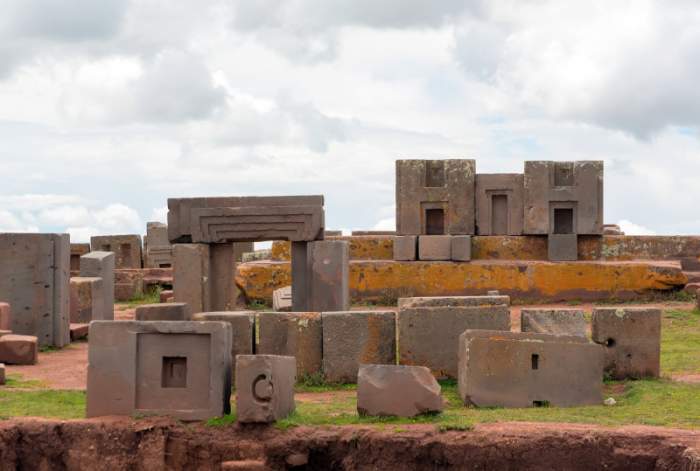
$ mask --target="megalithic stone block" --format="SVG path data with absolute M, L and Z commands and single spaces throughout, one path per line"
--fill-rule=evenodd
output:
M 255 311 L 234 311 L 230 312 L 212 312 L 198 313 L 193 316 L 194 320 L 203 321 L 218 321 L 230 323 L 232 330 L 231 359 L 232 373 L 232 377 L 235 377 L 235 360 L 236 356 L 242 354 L 249 355 L 254 353 L 255 337 Z
M 114 320 L 115 286 L 115 256 L 113 252 L 94 251 L 80 257 L 80 271 L 81 277 L 98 277 L 102 279 L 102 295 L 103 307 L 100 313 L 101 317 L 96 318 L 93 314 L 93 320 Z
M 140 321 L 184 321 L 191 320 L 192 316 L 189 307 L 186 303 L 160 303 L 158 304 L 148 304 L 137 306 L 135 310 L 135 320 Z
M 551 261 L 574 261 L 578 260 L 578 236 L 575 234 L 548 234 L 548 259 Z
M 292 310 L 292 291 L 291 286 L 286 286 L 281 288 L 280 288 L 273 291 L 273 310 L 279 312 L 288 312 Z
M 523 230 L 523 184 L 524 178 L 523 174 L 477 174 L 475 183 L 476 203 L 476 234 L 481 235 L 521 235 Z
M 605 370 L 613 379 L 659 377 L 660 373 L 661 310 L 649 308 L 598 308 L 593 310 L 592 321 L 592 337 L 593 341 L 604 346 L 605 352 Z
M 309 242 L 307 255 L 308 282 L 308 293 L 307 304 L 312 312 L 346 311 L 350 308 L 349 285 L 349 246 L 347 241 L 335 240 Z
M 444 404 L 440 394 L 441 388 L 428 368 L 417 366 L 389 365 L 361 365 L 358 374 L 357 401 L 357 410 L 360 415 L 412 417 L 421 414 L 442 412 Z
M 294 357 L 270 355 L 237 355 L 236 360 L 236 405 L 237 421 L 244 423 L 267 423 L 274 422 L 291 414 L 295 410 L 294 391 L 296 366 Z
M 291 288 L 292 300 L 292 311 L 299 312 L 306 312 L 310 311 L 309 306 L 309 292 L 310 274 L 308 268 L 308 242 L 291 242 L 291 260 L 292 282 Z
M 405 236 L 395 236 L 393 242 L 393 259 L 399 261 L 414 261 L 417 257 L 417 236 L 413 235 L 407 235 Z
M 479 330 L 467 330 L 460 336 L 458 353 L 459 362 L 458 388 L 460 397 L 465 404 L 481 407 L 532 407 L 552 405 L 565 407 L 602 404 L 603 350 L 601 346 L 590 342 L 583 337 Z
M 321 313 L 317 313 L 279 312 L 260 312 L 258 316 L 258 325 L 259 341 L 256 352 L 262 354 L 292 356 L 296 358 L 297 378 L 320 373 L 322 369 L 322 346 L 323 342 Z
M 80 271 L 80 257 L 90 252 L 90 243 L 70 243 L 70 268 L 71 272 L 75 273 Z
M 231 325 L 225 322 L 165 321 L 142 322 L 138 321 L 93 321 L 89 329 L 87 403 L 87 417 L 111 415 L 166 415 L 182 420 L 204 420 L 230 412 L 231 372 Z
M 587 322 L 584 316 L 584 311 L 579 309 L 521 309 L 521 331 L 525 332 L 586 337 L 587 327 Z
M 451 261 L 471 261 L 471 251 L 472 237 L 468 235 L 462 235 L 458 236 L 451 236 Z
M 460 334 L 468 329 L 482 329 L 510 331 L 509 296 L 465 296 L 463 297 L 439 297 L 405 298 L 399 299 L 398 324 L 399 364 L 427 366 L 438 379 L 457 378 L 457 358 L 456 353 Z
M 142 268 L 142 243 L 140 235 L 132 234 L 128 235 L 115 235 L 95 236 L 91 237 L 91 251 L 113 252 L 115 255 L 115 268 L 120 269 L 138 269 Z
M 447 261 L 451 259 L 451 247 L 452 237 L 448 235 L 429 235 L 427 236 L 419 236 L 418 241 L 418 245 L 419 259 L 429 261 Z
M 0 330 L 11 330 L 12 323 L 11 308 L 10 304 L 2 302 L 0 302 Z
M 71 323 L 88 323 L 93 320 L 104 320 L 105 316 L 104 311 L 105 304 L 102 297 L 104 294 L 103 282 L 102 278 L 96 277 L 72 277 L 70 280 L 70 319 Z
M 323 372 L 327 381 L 334 383 L 353 383 L 357 381 L 357 375 L 360 364 L 396 364 L 396 336 L 395 313 L 391 311 L 353 311 L 349 312 L 322 312 L 323 346 Z
M 36 336 L 17 335 L 9 334 L 0 336 L 0 363 L 23 365 L 29 365 L 36 364 L 38 360 L 38 344 Z
M 210 257 L 209 246 L 205 244 L 175 244 L 173 250 L 174 257 L 173 280 L 174 301 L 189 304 L 192 313 L 205 312 L 210 312 Z

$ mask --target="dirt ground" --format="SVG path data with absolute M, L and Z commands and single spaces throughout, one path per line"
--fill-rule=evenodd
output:
M 38 364 L 23 366 L 7 365 L 7 375 L 21 374 L 23 379 L 40 381 L 43 387 L 54 389 L 85 390 L 87 381 L 87 341 L 73 342 L 69 347 L 56 351 L 40 353 Z M 600 305 L 584 304 L 573 306 L 565 304 L 543 305 L 511 306 L 511 322 L 514 330 L 519 330 L 520 322 L 520 312 L 522 308 L 576 308 L 589 312 Z M 689 303 L 646 304 L 637 306 L 665 308 L 692 309 L 693 305 Z M 115 319 L 122 320 L 133 319 L 135 309 L 127 309 L 123 306 L 118 306 L 115 312 Z M 673 375 L 672 380 L 693 383 L 700 383 L 700 374 Z M 632 304 L 625 304 L 624 307 L 636 307 Z

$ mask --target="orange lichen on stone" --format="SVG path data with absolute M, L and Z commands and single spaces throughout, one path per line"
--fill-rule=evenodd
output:
M 688 279 L 674 262 L 570 262 L 513 261 L 430 262 L 350 261 L 350 289 L 353 302 L 377 302 L 391 305 L 398 297 L 429 296 L 480 295 L 494 289 L 516 301 L 545 301 L 631 299 L 639 295 L 682 288 Z M 236 282 L 248 299 L 270 300 L 274 289 L 290 284 L 290 262 L 250 262 L 238 265 Z

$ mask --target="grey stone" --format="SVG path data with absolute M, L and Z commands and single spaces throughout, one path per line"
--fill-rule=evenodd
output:
M 587 325 L 583 310 L 575 309 L 521 309 L 521 331 L 525 332 L 586 337 Z
M 270 423 L 286 417 L 295 410 L 294 394 L 295 376 L 296 367 L 294 357 L 270 355 L 237 355 L 236 360 L 236 405 L 237 421 L 244 423 Z
M 260 312 L 258 316 L 258 323 L 259 341 L 256 352 L 262 354 L 292 356 L 296 358 L 297 378 L 320 373 L 322 368 L 322 348 L 323 342 L 321 313 L 312 312 L 305 313 L 293 312 L 287 313 L 275 312 Z
M 604 346 L 605 352 L 605 370 L 614 379 L 659 377 L 660 373 L 661 310 L 653 308 L 597 308 L 593 310 L 592 323 L 592 340 Z
M 319 312 L 336 311 L 347 311 L 350 307 L 349 284 L 349 245 L 347 241 L 335 240 L 315 241 L 308 244 L 307 260 L 308 280 L 307 311 Z
M 292 301 L 292 311 L 300 312 L 304 312 L 308 310 L 309 279 L 308 262 L 308 244 L 305 242 L 293 242 L 291 244 L 291 269 L 292 283 L 291 287 Z
M 472 241 L 471 236 L 467 235 L 461 236 L 452 236 L 451 241 L 451 260 L 456 261 L 471 261 L 471 245 Z
M 9 303 L 0 302 L 0 330 L 11 330 L 12 326 L 12 322 L 11 307 Z
M 351 233 L 352 236 L 392 236 L 396 235 L 396 231 L 384 230 L 353 230 Z
M 172 303 L 145 304 L 137 306 L 135 310 L 135 320 L 140 321 L 186 321 L 191 320 L 192 316 L 189 308 L 186 303 Z
M 551 261 L 576 261 L 578 258 L 578 236 L 575 234 L 548 234 L 548 259 Z
M 458 388 L 460 397 L 465 404 L 481 407 L 532 407 L 552 405 L 565 407 L 602 404 L 603 351 L 601 346 L 588 342 L 585 338 L 574 336 L 557 336 L 544 334 L 475 330 L 467 330 L 459 337 L 459 363 Z
M 37 363 L 38 359 L 38 345 L 37 338 L 33 336 L 8 334 L 0 336 L 0 363 L 23 365 L 32 365 Z
M 95 236 L 91 237 L 91 251 L 113 252 L 115 255 L 115 269 L 138 269 L 142 268 L 142 243 L 140 235 L 115 235 Z
M 420 414 L 441 412 L 443 408 L 443 400 L 440 394 L 441 388 L 428 368 L 417 366 L 389 365 L 361 365 L 358 374 L 357 401 L 357 410 L 360 415 L 412 417 Z
M 292 293 L 291 286 L 286 286 L 281 288 L 280 288 L 273 291 L 273 307 L 274 311 L 283 312 L 287 312 L 291 311 L 292 307 Z
M 477 174 L 475 183 L 476 203 L 476 233 L 480 235 L 521 235 L 523 230 L 523 184 L 524 176 L 520 174 Z
M 174 301 L 188 304 L 192 313 L 205 312 L 211 312 L 210 299 L 210 261 L 209 246 L 205 244 L 175 244 L 173 248 L 174 259 L 173 274 L 173 281 Z
M 80 263 L 80 273 L 82 277 L 98 277 L 102 279 L 102 295 L 103 307 L 101 311 L 102 317 L 98 318 L 93 317 L 93 320 L 114 320 L 115 286 L 115 257 L 113 252 L 107 252 L 95 251 L 81 256 Z
M 399 261 L 414 261 L 417 257 L 417 236 L 413 235 L 407 235 L 405 236 L 395 236 L 393 243 L 393 259 Z
M 72 277 L 70 280 L 70 323 L 88 323 L 93 320 L 104 320 L 106 316 L 104 312 L 105 303 L 103 297 L 104 293 L 103 282 L 102 278 L 96 277 Z
M 357 375 L 360 364 L 396 364 L 396 356 L 395 313 L 391 311 L 353 311 L 349 312 L 322 312 L 323 346 L 323 372 L 326 380 L 332 383 L 353 383 L 357 381 Z
M 419 259 L 427 261 L 447 261 L 451 259 L 451 243 L 452 237 L 448 235 L 421 235 L 418 239 L 418 245 Z
M 70 268 L 71 272 L 80 272 L 80 260 L 81 256 L 86 254 L 90 252 L 90 243 L 70 243 Z
M 212 312 L 198 313 L 194 315 L 193 319 L 200 321 L 220 321 L 229 323 L 232 328 L 231 359 L 232 377 L 235 377 L 235 359 L 237 355 L 249 355 L 254 353 L 255 337 L 255 311 L 233 311 L 231 312 Z
M 231 370 L 231 325 L 225 322 L 165 321 L 146 322 L 136 321 L 95 321 L 90 324 L 89 335 L 87 399 L 87 417 L 111 415 L 168 415 L 181 420 L 204 420 L 230 412 Z
M 399 364 L 427 366 L 438 379 L 457 378 L 457 349 L 460 334 L 468 329 L 482 329 L 510 331 L 510 321 L 509 300 L 508 296 L 465 296 L 467 297 L 421 298 L 403 298 L 399 299 L 398 325 Z

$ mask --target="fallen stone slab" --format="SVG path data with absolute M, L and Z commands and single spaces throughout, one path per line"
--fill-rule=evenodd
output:
M 38 360 L 38 339 L 34 336 L 8 334 L 0 337 L 0 362 L 8 364 L 23 365 L 29 365 L 36 364 Z
M 273 355 L 237 355 L 236 360 L 236 405 L 237 421 L 244 423 L 272 423 L 287 416 L 295 410 L 294 393 L 296 362 L 294 357 Z
M 357 410 L 360 415 L 412 417 L 421 414 L 442 412 L 444 404 L 440 394 L 441 388 L 428 368 L 419 366 L 389 365 L 361 365 L 359 369 L 357 386 Z
M 12 324 L 11 308 L 10 303 L 0 302 L 0 330 L 11 330 Z
M 85 323 L 70 323 L 70 330 L 71 342 L 87 338 L 89 330 L 89 324 Z
M 556 335 L 570 335 L 586 337 L 587 327 L 587 322 L 584 316 L 584 311 L 579 309 L 521 309 L 521 332 L 527 332 L 540 333 Z
M 135 312 L 135 320 L 140 321 L 186 321 L 192 319 L 188 305 L 185 303 L 172 303 L 154 304 L 149 304 L 137 306 Z

